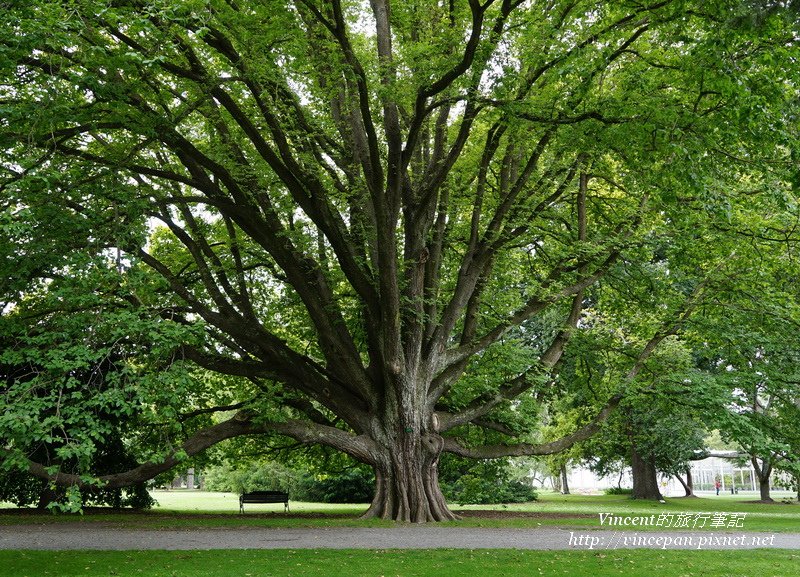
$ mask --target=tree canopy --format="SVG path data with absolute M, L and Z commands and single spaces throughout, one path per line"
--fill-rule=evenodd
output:
M 592 435 L 650 363 L 659 344 L 681 331 L 689 317 L 710 301 L 724 302 L 749 264 L 735 252 L 743 231 L 756 245 L 764 231 L 780 230 L 793 243 L 796 187 L 798 12 L 785 2 L 703 1 L 464 0 L 460 1 L 175 0 L 5 2 L 0 24 L 0 142 L 4 367 L 37 366 L 29 380 L 7 372 L 0 429 L 5 463 L 62 484 L 91 484 L 88 456 L 112 418 L 125 418 L 127 440 L 143 465 L 99 478 L 108 488 L 140 482 L 229 437 L 275 433 L 340 450 L 374 468 L 378 486 L 368 515 L 412 521 L 452 519 L 437 484 L 437 462 L 442 451 L 478 458 L 554 453 Z M 558 388 L 559 368 L 572 336 L 607 315 L 636 327 L 604 400 L 573 432 L 548 443 L 524 443 L 529 427 L 510 426 Z M 110 386 L 98 389 L 75 375 L 109 357 L 122 365 Z M 58 459 L 47 465 L 30 460 L 30 441 L 55 442 Z

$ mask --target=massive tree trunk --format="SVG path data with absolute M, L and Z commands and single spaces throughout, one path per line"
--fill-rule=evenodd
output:
M 662 500 L 662 496 L 658 487 L 657 472 L 654 464 L 651 458 L 644 457 L 638 453 L 634 445 L 631 450 L 631 459 L 633 483 L 633 491 L 632 498 L 639 499 Z
M 444 444 L 442 437 L 434 430 L 435 419 L 405 419 L 393 418 L 390 414 L 372 434 L 375 445 L 372 464 L 376 478 L 376 488 L 374 498 L 364 517 L 375 517 L 413 523 L 432 521 L 454 520 L 458 517 L 450 511 L 439 486 L 438 463 Z M 426 421 L 431 424 L 427 426 L 421 424 Z
M 434 439 L 429 442 L 409 439 L 410 435 L 404 435 L 405 439 L 401 440 L 393 450 L 389 450 L 374 468 L 376 477 L 376 489 L 374 498 L 364 517 L 375 517 L 413 523 L 452 520 L 458 519 L 449 509 L 440 488 L 438 478 L 438 462 L 440 451 L 431 450 L 431 444 L 442 444 Z

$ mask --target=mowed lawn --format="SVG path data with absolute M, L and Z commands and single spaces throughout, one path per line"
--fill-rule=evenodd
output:
M 748 531 L 800 532 L 800 504 L 793 500 L 776 498 L 775 504 L 756 503 L 757 494 L 719 495 L 708 494 L 692 498 L 666 498 L 664 503 L 652 501 L 633 500 L 626 496 L 618 495 L 562 495 L 554 493 L 544 493 L 537 502 L 500 506 L 500 510 L 525 512 L 539 514 L 545 518 L 533 517 L 530 521 L 513 519 L 505 522 L 513 526 L 528 526 L 539 523 L 543 525 L 578 526 L 584 528 L 601 528 L 600 515 L 659 519 L 659 515 L 666 514 L 674 523 L 682 512 L 693 518 L 710 513 L 727 513 L 730 520 L 733 513 L 743 513 L 745 517 L 740 517 L 740 528 Z M 693 527 L 678 527 L 675 523 L 671 526 L 633 525 L 617 525 L 608 528 L 615 530 L 645 530 L 692 529 Z M 464 512 L 489 509 L 494 506 L 467 506 L 459 508 Z
M 486 577 L 543 576 L 608 577 L 621 575 L 659 577 L 786 577 L 799 574 L 800 552 L 769 550 L 733 551 L 610 551 L 606 552 L 576 551 L 458 550 L 448 549 L 419 551 L 385 550 L 272 550 L 115 552 L 49 551 L 0 551 L 0 575 L 11 577 L 90 577 L 99 576 L 132 577 L 301 577 L 309 576 L 357 577 L 474 576 Z
M 754 503 L 755 495 L 708 495 L 697 498 L 668 498 L 665 503 L 632 500 L 624 496 L 592 495 L 563 495 L 544 492 L 537 502 L 510 505 L 452 506 L 465 517 L 460 521 L 445 524 L 454 527 L 501 527 L 534 528 L 540 526 L 556 526 L 601 529 L 599 514 L 627 517 L 649 518 L 672 514 L 674 520 L 682 512 L 694 517 L 706 513 L 745 513 L 737 530 L 776 532 L 800 532 L 800 506 L 797 502 L 769 504 Z M 261 504 L 245 505 L 245 515 L 239 515 L 238 495 L 231 493 L 174 490 L 152 492 L 159 505 L 150 511 L 120 513 L 109 510 L 91 510 L 82 515 L 58 515 L 28 511 L 23 515 L 0 510 L 0 525 L 20 523 L 56 523 L 66 521 L 101 521 L 134 527 L 245 526 L 280 527 L 395 526 L 391 521 L 363 520 L 358 517 L 367 509 L 367 504 L 334 504 L 290 502 L 290 514 L 284 514 L 282 504 Z M 612 530 L 660 530 L 680 528 L 636 525 L 613 525 Z

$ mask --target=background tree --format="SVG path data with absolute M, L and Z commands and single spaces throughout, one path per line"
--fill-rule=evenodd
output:
M 658 475 L 678 476 L 690 495 L 689 481 L 683 481 L 690 461 L 705 448 L 706 415 L 725 410 L 730 397 L 692 368 L 692 353 L 685 343 L 670 337 L 651 359 L 636 382 L 628 384 L 618 410 L 604 422 L 596 436 L 580 443 L 563 455 L 585 462 L 599 475 L 610 477 L 627 469 L 631 471 L 633 499 L 662 499 Z M 607 396 L 607 388 L 617 388 L 624 375 L 619 372 L 631 344 L 624 341 L 635 341 L 635 336 L 622 330 L 611 318 L 595 319 L 593 328 L 589 328 L 572 343 L 575 347 L 567 351 L 561 377 L 573 387 L 558 403 L 570 409 L 557 411 L 555 420 L 559 428 L 573 429 L 595 411 L 599 400 Z
M 411 521 L 452 519 L 438 486 L 437 465 L 442 451 L 482 458 L 557 452 L 591 435 L 620 399 L 619 392 L 581 428 L 549 444 L 516 444 L 512 434 L 499 444 L 472 446 L 457 433 L 487 424 L 548 386 L 581 316 L 586 290 L 603 277 L 652 260 L 653 239 L 693 230 L 708 247 L 727 208 L 753 205 L 746 189 L 764 190 L 762 162 L 779 170 L 789 164 L 791 113 L 795 106 L 796 12 L 773 6 L 748 20 L 750 5 L 738 2 L 523 2 L 519 0 L 371 3 L 265 0 L 244 5 L 224 0 L 79 2 L 8 2 L 0 18 L 0 143 L 4 220 L 21 231 L 49 204 L 64 220 L 33 231 L 41 248 L 50 236 L 71 240 L 66 228 L 80 222 L 81 233 L 65 254 L 87 253 L 112 282 L 95 287 L 92 312 L 127 315 L 171 337 L 172 349 L 146 353 L 176 369 L 142 420 L 164 434 L 142 467 L 100 478 L 107 488 L 142 481 L 229 437 L 273 432 L 340 450 L 375 469 L 376 493 L 367 515 Z M 664 303 L 624 374 L 623 385 L 634 382 L 660 342 L 679 329 L 719 268 L 719 251 L 697 256 L 682 297 Z M 26 429 L 8 420 L 0 433 L 6 460 L 59 483 L 82 485 L 86 478 L 33 463 L 24 453 Z M 36 319 L 23 296 L 34 288 L 16 282 L 5 312 L 14 319 Z M 520 349 L 503 371 L 488 375 L 483 362 L 503 346 Z M 51 314 L 69 315 L 88 287 L 75 285 Z M 30 398 L 19 387 L 2 402 L 26 412 Z M 29 272 L 46 292 L 52 277 L 34 264 Z M 239 378 L 203 382 L 191 376 L 198 370 Z M 81 391 L 69 400 L 76 415 L 89 397 Z M 227 420 L 208 420 L 235 407 Z M 35 382 L 52 397 L 51 382 Z M 91 452 L 89 441 L 70 445 Z
M 732 327 L 718 327 L 720 340 L 707 342 L 703 355 L 712 366 L 710 372 L 716 380 L 728 389 L 731 399 L 728 408 L 714 419 L 723 437 L 739 446 L 739 457 L 750 461 L 758 479 L 762 501 L 771 502 L 770 488 L 779 469 L 794 477 L 797 464 L 797 425 L 798 421 L 796 344 L 793 339 L 796 312 L 787 310 L 788 300 L 781 298 L 775 303 L 766 299 L 766 293 L 759 293 L 758 311 L 746 307 L 748 318 L 740 317 L 734 308 L 727 316 L 739 317 Z M 780 316 L 773 316 L 776 311 L 771 305 L 778 303 L 781 311 Z M 715 342 L 721 347 L 717 348 L 711 345 Z M 746 302 L 738 304 L 747 306 Z

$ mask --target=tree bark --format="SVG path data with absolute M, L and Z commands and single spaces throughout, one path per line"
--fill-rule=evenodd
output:
M 767 478 L 759 477 L 760 500 L 767 502 L 772 502 L 773 500 L 770 495 L 770 480 L 768 475 Z
M 46 483 L 39 494 L 39 499 L 36 506 L 37 509 L 42 510 L 46 509 L 50 504 L 59 500 L 63 495 L 63 491 L 60 492 L 53 487 L 50 483 Z
M 395 438 L 385 437 L 380 445 L 385 449 L 376 457 L 376 462 L 373 466 L 376 478 L 375 496 L 363 518 L 377 518 L 415 523 L 454 520 L 458 518 L 448 507 L 439 485 L 438 474 L 438 463 L 443 445 L 441 437 L 432 433 L 417 434 L 404 428 Z
M 686 482 L 679 474 L 675 474 L 675 476 L 684 488 L 685 493 L 685 497 L 694 497 L 693 486 L 693 481 L 691 471 L 688 467 L 686 470 Z
M 657 474 L 652 458 L 647 458 L 639 454 L 634 445 L 631 450 L 631 459 L 633 483 L 633 490 L 632 499 L 639 499 L 661 500 L 662 496 L 658 487 Z
M 566 464 L 562 464 L 560 472 L 561 482 L 561 493 L 566 495 L 571 493 L 569 489 L 567 473 Z
M 770 479 L 772 471 L 772 466 L 766 459 L 762 460 L 762 464 L 760 466 L 756 457 L 752 457 L 751 462 L 754 468 L 759 484 L 760 496 L 760 500 L 764 502 L 774 502 L 770 495 Z

